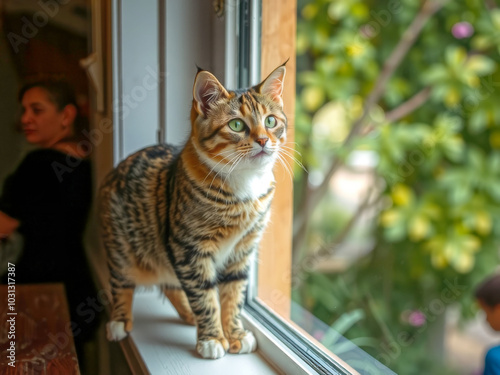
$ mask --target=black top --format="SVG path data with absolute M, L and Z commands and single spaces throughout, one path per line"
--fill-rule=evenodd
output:
M 90 161 L 76 158 L 53 149 L 42 149 L 31 152 L 27 155 L 13 174 L 6 179 L 2 196 L 0 198 L 0 211 L 20 221 L 18 232 L 24 236 L 24 251 L 21 258 L 16 264 L 15 283 L 63 282 L 65 284 L 73 322 L 79 319 L 75 316 L 76 306 L 87 301 L 87 297 L 95 297 L 95 292 L 83 248 L 82 239 L 92 198 L 91 168 Z

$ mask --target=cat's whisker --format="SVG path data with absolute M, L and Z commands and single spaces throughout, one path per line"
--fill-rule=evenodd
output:
M 225 178 L 221 187 L 223 187 L 227 181 L 231 173 L 237 166 L 241 161 L 247 154 L 248 153 L 239 153 L 239 154 L 235 159 L 235 160 L 227 173 Z
M 231 173 L 236 167 L 243 158 L 245 155 L 246 154 L 239 153 L 236 157 L 231 160 L 235 160 L 234 161 L 226 174 L 224 179 L 222 182 L 221 186 L 219 187 L 219 191 L 215 198 L 217 198 L 219 197 Z M 227 199 L 226 202 L 227 204 Z
M 223 151 L 216 156 L 222 156 L 223 153 L 228 153 L 228 155 L 227 156 L 223 156 L 223 159 L 219 161 L 216 165 L 214 165 L 208 173 L 205 178 L 202 182 L 204 183 L 206 180 L 212 173 L 221 163 L 226 162 L 219 172 L 216 173 L 212 180 L 210 185 L 208 186 L 211 188 L 215 179 L 220 173 L 234 158 L 229 160 L 227 159 L 231 157 L 236 154 L 238 154 L 238 151 L 232 150 L 226 150 L 228 151 Z
M 209 187 L 209 191 L 210 190 L 216 178 L 224 172 L 224 168 L 226 168 L 229 164 L 233 163 L 233 160 L 237 160 L 237 159 L 239 155 L 238 151 L 234 151 L 231 155 L 232 156 L 236 154 L 237 155 L 233 157 L 225 163 L 223 167 L 217 172 L 213 178 Z M 219 188 L 219 195 L 221 190 L 224 185 L 225 182 L 223 182 L 221 186 Z M 217 165 L 221 163 L 220 162 L 208 173 L 210 174 Z M 208 195 L 208 190 L 207 192 L 207 197 Z
M 297 165 L 307 173 L 308 173 L 307 169 L 305 167 L 300 160 L 299 160 L 292 154 L 288 151 L 283 149 L 281 149 L 277 151 L 279 152 L 277 153 L 281 153 L 285 155 L 289 158 L 293 160 Z
M 278 154 L 278 159 L 280 163 L 286 171 L 289 176 L 291 183 L 293 184 L 294 175 L 293 170 L 293 169 L 289 164 L 286 158 L 285 159 L 282 155 Z
M 282 145 L 281 148 L 286 149 L 292 151 L 302 157 L 302 154 L 296 149 L 295 148 L 284 145 Z

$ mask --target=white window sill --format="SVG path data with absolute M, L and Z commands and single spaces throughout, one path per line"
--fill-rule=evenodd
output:
M 258 351 L 254 353 L 241 355 L 227 354 L 223 358 L 216 360 L 202 359 L 195 350 L 196 340 L 196 328 L 183 323 L 169 302 L 161 296 L 157 289 L 149 291 L 136 291 L 134 298 L 133 310 L 134 318 L 134 327 L 130 336 L 121 343 L 123 349 L 133 373 L 143 373 L 173 375 L 204 374 L 235 375 L 235 368 L 238 375 L 263 375 L 283 373 L 273 368 L 261 355 Z

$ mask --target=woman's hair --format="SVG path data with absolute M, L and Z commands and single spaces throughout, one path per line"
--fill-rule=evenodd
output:
M 58 111 L 62 111 L 67 105 L 73 105 L 76 109 L 76 116 L 73 124 L 74 136 L 74 140 L 79 140 L 83 138 L 83 131 L 88 129 L 87 122 L 81 117 L 76 99 L 75 91 L 71 85 L 66 80 L 45 79 L 36 81 L 25 84 L 20 90 L 18 96 L 18 101 L 21 102 L 26 92 L 35 87 L 44 89 L 47 93 L 50 101 L 55 105 Z
M 500 273 L 489 277 L 480 284 L 476 289 L 474 294 L 475 298 L 483 302 L 487 305 L 492 307 L 500 304 Z

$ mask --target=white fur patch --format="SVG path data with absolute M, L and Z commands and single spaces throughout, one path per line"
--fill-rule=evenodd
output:
M 110 341 L 119 341 L 123 339 L 128 336 L 128 332 L 126 332 L 124 322 L 118 321 L 111 321 L 106 325 L 107 331 L 107 339 Z
M 233 172 L 228 179 L 229 184 L 239 199 L 256 199 L 266 193 L 271 186 L 271 184 L 274 180 L 274 176 L 271 169 L 263 169 L 260 173 L 256 173 L 255 170 L 245 170 Z
M 257 348 L 257 342 L 252 332 L 248 331 L 246 331 L 246 335 L 242 338 L 241 343 L 241 349 L 239 353 L 240 354 L 244 354 L 254 352 Z
M 196 348 L 198 353 L 204 358 L 209 359 L 217 359 L 222 357 L 225 355 L 225 351 L 221 343 L 214 339 L 213 340 L 203 341 L 202 340 L 198 341 Z

